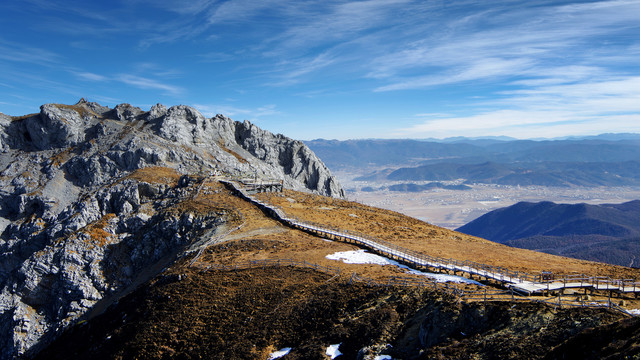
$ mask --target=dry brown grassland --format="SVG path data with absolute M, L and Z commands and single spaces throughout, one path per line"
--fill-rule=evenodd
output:
M 279 206 L 287 213 L 303 220 L 359 232 L 429 255 L 462 260 L 468 260 L 530 273 L 536 275 L 543 271 L 552 271 L 557 274 L 585 274 L 627 279 L 631 278 L 640 279 L 640 270 L 636 269 L 580 260 L 513 248 L 439 227 L 392 211 L 379 209 L 353 202 L 289 190 L 282 193 L 265 193 L 257 195 L 259 199 Z M 212 264 L 232 264 L 251 260 L 274 259 L 290 259 L 296 261 L 305 261 L 323 266 L 339 267 L 344 277 L 354 273 L 383 283 L 393 276 L 412 277 L 418 279 L 425 279 L 419 275 L 410 275 L 398 267 L 369 264 L 349 264 L 327 259 L 326 256 L 335 252 L 360 249 L 354 245 L 322 239 L 304 232 L 291 229 L 268 217 L 260 210 L 251 204 L 233 195 L 231 191 L 214 182 L 209 182 L 202 189 L 216 189 L 216 191 L 205 190 L 193 201 L 210 201 L 214 203 L 224 203 L 242 213 L 245 226 L 227 236 L 222 243 L 209 247 L 193 266 L 205 268 Z M 626 295 L 627 307 L 640 307 L 640 302 Z M 467 290 L 477 290 L 476 285 L 462 284 L 449 284 Z

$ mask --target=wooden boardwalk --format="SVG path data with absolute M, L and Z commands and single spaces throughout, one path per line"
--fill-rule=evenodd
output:
M 618 293 L 631 293 L 637 297 L 640 292 L 640 282 L 633 279 L 612 279 L 608 277 L 580 275 L 568 275 L 557 278 L 546 278 L 544 274 L 534 275 L 471 261 L 461 261 L 426 255 L 358 232 L 340 229 L 327 225 L 320 225 L 290 217 L 279 207 L 260 201 L 252 196 L 251 193 L 263 192 L 256 188 L 257 182 L 247 187 L 239 181 L 225 179 L 220 181 L 231 187 L 243 197 L 260 208 L 266 213 L 288 226 L 297 229 L 328 239 L 350 243 L 358 245 L 380 255 L 393 259 L 419 270 L 452 272 L 464 276 L 477 277 L 498 282 L 505 287 L 524 295 L 545 294 L 560 292 L 564 292 L 569 289 L 583 289 L 587 291 L 606 291 Z
M 254 178 L 235 179 L 234 181 L 236 184 L 240 184 L 245 192 L 249 194 L 254 194 L 264 192 L 283 192 L 283 180 L 265 180 Z

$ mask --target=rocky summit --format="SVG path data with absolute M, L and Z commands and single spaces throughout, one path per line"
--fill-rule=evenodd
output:
M 198 212 L 186 205 L 201 189 L 199 185 L 203 178 L 218 176 L 282 181 L 285 187 L 333 197 L 344 197 L 344 191 L 322 162 L 301 142 L 263 130 L 248 121 L 238 122 L 221 115 L 208 119 L 192 107 L 180 105 L 168 108 L 158 103 L 148 111 L 124 103 L 111 108 L 83 100 L 74 105 L 44 104 L 38 113 L 17 117 L 0 114 L 0 359 L 7 359 L 37 351 L 89 311 L 99 311 L 139 284 L 153 276 L 200 239 L 225 230 L 230 219 L 241 215 L 220 207 Z

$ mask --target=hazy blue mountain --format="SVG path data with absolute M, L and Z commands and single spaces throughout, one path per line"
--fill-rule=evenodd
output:
M 635 144 L 624 142 L 606 142 L 590 140 L 572 141 L 561 141 L 525 142 L 518 141 L 511 143 L 504 143 L 488 146 L 486 150 L 493 154 L 494 161 L 505 162 L 538 162 L 542 161 L 561 162 L 616 162 L 636 160 L 640 160 L 640 144 Z
M 387 187 L 390 191 L 403 192 L 419 192 L 427 190 L 436 189 L 459 190 L 469 190 L 472 188 L 464 184 L 456 185 L 448 185 L 438 182 L 432 182 L 430 183 L 421 185 L 419 184 L 407 183 L 399 184 L 395 184 Z
M 429 165 L 425 165 L 417 167 L 401 168 L 390 173 L 387 177 L 390 180 L 453 180 L 462 178 L 476 180 L 481 180 L 490 181 L 513 173 L 513 169 L 506 165 L 489 162 L 481 164 L 466 164 L 444 163 Z
M 640 172 L 638 166 L 640 159 L 640 134 L 604 134 L 599 136 L 558 140 L 515 140 L 501 137 L 476 139 L 460 138 L 427 141 L 402 139 L 392 140 L 314 140 L 305 142 L 331 169 L 363 169 L 384 166 L 390 169 L 369 174 L 361 179 L 378 180 L 427 180 L 438 181 L 464 178 L 470 182 L 485 182 L 502 184 L 525 185 L 567 186 L 576 185 L 599 186 L 640 185 Z
M 336 169 L 348 167 L 364 168 L 379 165 L 416 164 L 423 160 L 470 157 L 488 153 L 483 147 L 471 144 L 463 144 L 443 143 L 415 140 L 402 139 L 392 140 L 350 140 L 344 141 L 319 139 L 304 142 L 331 168 Z
M 630 133 L 607 133 L 593 136 L 571 137 L 565 139 L 578 140 L 586 140 L 584 139 L 593 140 L 601 140 L 614 141 L 629 140 L 640 141 L 640 134 Z
M 461 179 L 465 179 L 467 183 L 487 183 L 517 186 L 517 185 L 526 186 L 530 185 L 563 187 L 570 186 L 640 186 L 640 161 L 627 161 L 625 162 L 543 162 L 517 163 L 501 163 L 487 162 L 479 164 L 441 163 L 430 164 L 414 167 L 405 167 L 394 170 L 383 170 L 357 178 L 357 180 L 372 181 L 383 179 L 397 181 L 443 181 Z
M 521 202 L 511 206 L 492 211 L 457 229 L 458 231 L 512 246 L 561 255 L 622 265 L 640 265 L 635 261 L 640 261 L 640 200 L 619 204 L 590 205 L 586 204 L 557 204 L 550 202 L 541 202 L 537 203 Z

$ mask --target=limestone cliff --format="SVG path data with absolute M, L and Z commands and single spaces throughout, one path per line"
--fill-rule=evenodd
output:
M 47 104 L 42 106 L 39 113 L 18 117 L 0 115 L 0 359 L 8 359 L 46 342 L 95 306 L 142 280 L 157 267 L 161 268 L 187 246 L 204 236 L 222 230 L 235 215 L 223 210 L 202 213 L 176 206 L 198 193 L 197 178 L 213 174 L 230 176 L 283 180 L 285 187 L 339 197 L 344 195 L 343 190 L 322 162 L 301 142 L 265 131 L 248 122 L 236 122 L 224 116 L 206 118 L 193 108 L 181 105 L 168 108 L 159 104 L 147 111 L 125 104 L 110 108 L 82 100 L 74 105 Z

